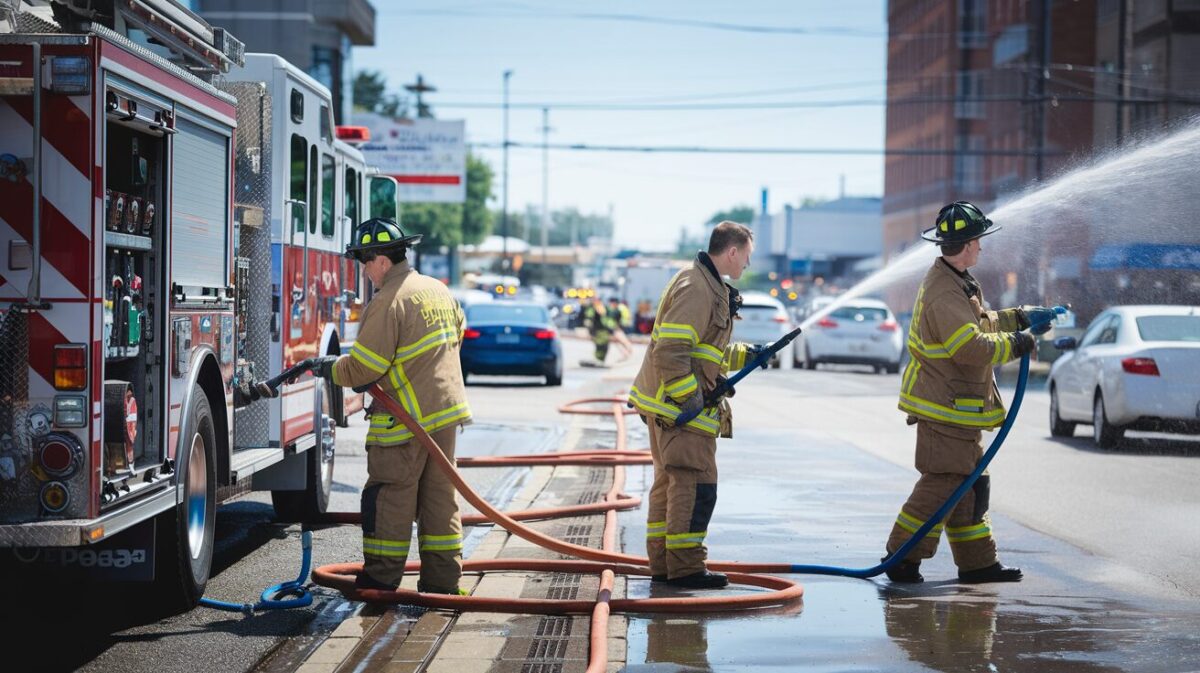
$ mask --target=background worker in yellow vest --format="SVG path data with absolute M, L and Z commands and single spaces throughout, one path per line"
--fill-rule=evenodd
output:
M 692 265 L 676 274 L 662 294 L 650 344 L 629 396 L 629 404 L 636 408 L 649 427 L 654 479 L 649 498 L 646 547 L 653 581 L 693 589 L 721 588 L 729 584 L 725 575 L 705 570 L 707 551 L 704 542 L 717 497 L 716 437 L 732 437 L 732 418 L 727 400 L 706 401 L 705 396 L 719 385 L 722 373 L 743 368 L 747 355 L 757 353 L 761 347 L 730 343 L 734 320 L 742 300 L 738 291 L 723 281 L 723 275 L 737 281 L 747 266 L 753 250 L 752 230 L 743 225 L 727 221 L 718 224 L 711 235 L 708 252 L 700 252 Z M 700 414 L 681 428 L 674 423 L 683 411 L 700 410 Z
M 1048 331 L 1052 309 L 1029 307 L 987 311 L 980 287 L 968 270 L 977 263 L 981 248 L 980 238 L 999 230 L 975 205 L 962 201 L 945 206 L 923 237 L 941 246 L 941 254 L 926 275 L 916 298 L 908 340 L 911 359 L 902 377 L 899 409 L 908 414 L 908 423 L 917 425 L 915 466 L 922 474 L 897 518 L 886 546 L 889 557 L 945 502 L 983 455 L 982 432 L 1002 425 L 1006 413 L 996 387 L 993 367 L 1033 351 L 1036 339 L 1024 331 L 1034 322 L 1045 322 L 1036 333 Z M 934 555 L 944 527 L 962 583 L 974 583 L 1021 580 L 1021 569 L 1002 566 L 998 561 L 988 513 L 991 476 L 984 473 L 943 522 L 939 522 L 899 565 L 886 572 L 894 582 L 921 582 L 920 561 Z
M 464 319 L 462 310 L 445 285 L 410 268 L 405 251 L 421 239 L 420 235 L 407 236 L 393 220 L 373 219 L 360 224 L 345 254 L 359 262 L 377 291 L 366 308 L 356 342 L 347 356 L 318 358 L 314 373 L 331 379 L 335 385 L 362 388 L 376 382 L 428 431 L 449 459 L 453 462 L 457 428 L 471 421 L 459 358 Z M 419 591 L 456 594 L 461 573 L 462 529 L 453 484 L 427 458 L 426 450 L 412 442 L 413 434 L 392 415 L 371 409 L 366 445 L 368 456 L 368 479 L 361 497 L 364 569 L 357 582 L 361 588 L 395 589 L 402 579 L 410 544 L 413 523 L 416 519 L 421 562 Z
M 583 322 L 591 337 L 594 345 L 594 355 L 597 363 L 604 364 L 607 356 L 609 346 L 615 326 L 615 322 L 601 299 L 593 298 L 584 310 Z

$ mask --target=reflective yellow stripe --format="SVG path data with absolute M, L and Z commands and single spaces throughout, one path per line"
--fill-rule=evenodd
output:
M 649 415 L 660 417 L 673 422 L 681 412 L 680 408 L 660 399 L 656 399 L 640 392 L 635 386 L 631 386 L 628 401 L 641 411 Z M 719 411 L 716 407 L 709 407 L 686 425 L 700 430 L 715 437 L 720 430 Z
M 364 536 L 363 539 L 363 555 L 385 557 L 406 557 L 409 551 L 410 545 L 409 541 L 388 540 Z
M 367 443 L 380 444 L 398 444 L 406 442 L 412 439 L 414 435 L 411 431 L 392 416 L 387 414 L 373 414 L 371 418 L 371 423 L 366 439 Z M 436 412 L 417 421 L 426 432 L 430 433 L 471 416 L 469 406 L 464 402 L 444 410 Z
M 692 532 L 666 535 L 666 549 L 683 549 L 699 547 L 703 542 L 706 537 L 706 531 L 700 532 Z
M 647 529 L 646 538 L 662 538 L 666 537 L 666 529 L 667 521 L 662 521 L 660 522 L 651 522 L 647 523 Z
M 699 337 L 695 328 L 688 324 L 672 323 L 661 323 L 655 327 L 653 337 L 668 339 L 680 339 L 689 341 L 691 345 L 695 346 L 699 341 Z
M 461 535 L 453 534 L 447 535 L 421 535 L 418 539 L 420 543 L 419 548 L 422 551 L 455 551 L 463 549 L 463 543 Z
M 952 543 L 959 543 L 972 541 L 986 538 L 991 536 L 990 524 L 986 521 L 982 523 L 965 527 L 948 527 L 946 530 L 948 540 Z
M 369 369 L 379 374 L 383 374 L 387 371 L 389 364 L 387 360 L 369 350 L 369 349 L 356 342 L 350 351 L 350 355 L 356 360 Z
M 984 399 L 974 398 L 954 398 L 954 409 L 959 410 L 973 410 L 982 411 L 985 405 Z
M 725 371 L 736 371 L 745 367 L 748 350 L 747 344 L 741 343 L 736 343 L 730 345 L 723 355 L 722 362 L 722 366 Z
M 691 352 L 691 357 L 711 362 L 720 365 L 722 362 L 724 353 L 719 349 L 709 344 L 704 343 L 700 343 L 695 346 Z
M 665 392 L 673 398 L 678 399 L 683 399 L 689 396 L 698 389 L 698 383 L 694 374 L 690 374 L 679 379 L 672 383 L 665 386 Z
M 897 526 L 911 534 L 915 534 L 926 522 L 912 516 L 901 510 L 896 521 Z M 939 523 L 932 528 L 926 535 L 927 538 L 939 538 L 945 525 Z
M 986 428 L 994 427 L 1003 421 L 1005 411 L 1001 406 L 988 412 L 972 412 L 955 410 L 917 397 L 908 393 L 901 393 L 899 407 L 904 410 L 914 414 L 935 420 L 944 420 L 955 424 Z
M 458 330 L 450 328 L 445 328 L 430 333 L 413 344 L 396 350 L 396 358 L 394 362 L 399 363 L 406 362 L 429 350 L 443 343 L 453 343 Z

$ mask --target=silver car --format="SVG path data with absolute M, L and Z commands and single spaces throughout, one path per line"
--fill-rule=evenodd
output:
M 1123 306 L 1110 308 L 1095 318 L 1081 338 L 1060 337 L 1054 345 L 1065 353 L 1053 364 L 1049 377 L 1051 435 L 1059 437 L 1072 437 L 1077 423 L 1092 424 L 1095 445 L 1109 449 L 1119 443 L 1127 429 L 1200 434 L 1200 306 L 1156 306 Z
M 885 302 L 869 299 L 856 299 L 848 301 L 806 327 L 797 350 L 797 364 L 813 370 L 819 363 L 862 364 L 873 366 L 877 372 L 897 373 L 900 367 L 903 345 L 903 331 Z
M 739 319 L 734 322 L 732 341 L 766 345 L 778 340 L 787 334 L 792 328 L 791 322 L 782 303 L 768 294 L 759 292 L 744 292 L 742 296 L 742 304 L 739 313 Z M 777 368 L 782 366 L 790 367 L 792 361 L 791 344 L 772 357 L 770 367 Z

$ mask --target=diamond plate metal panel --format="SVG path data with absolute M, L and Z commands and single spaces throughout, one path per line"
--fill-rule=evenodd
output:
M 239 233 L 238 251 L 240 284 L 238 288 L 238 351 L 239 375 L 261 381 L 269 376 L 270 319 L 272 314 L 270 226 L 272 197 L 271 98 L 264 84 L 255 82 L 221 83 L 221 88 L 238 100 L 238 127 L 236 132 L 235 189 L 235 215 Z M 269 440 L 269 402 L 262 400 L 235 411 L 235 448 L 266 446 Z

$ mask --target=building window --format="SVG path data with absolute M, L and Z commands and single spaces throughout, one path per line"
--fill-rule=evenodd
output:
M 987 5 L 986 0 L 958 0 L 959 18 L 958 45 L 961 48 L 983 48 L 987 46 Z
M 312 46 L 312 64 L 307 73 L 331 91 L 334 87 L 334 73 L 338 72 L 337 65 L 337 50 L 322 46 Z
M 985 108 L 984 99 L 984 89 L 985 75 L 984 71 L 958 71 L 956 80 L 955 105 L 955 116 L 959 119 L 979 119 L 984 117 Z
M 978 193 L 983 190 L 984 166 L 984 157 L 982 153 L 985 148 L 985 138 L 981 135 L 973 135 L 967 136 L 961 135 L 956 137 L 956 152 L 954 160 L 954 183 L 956 191 L 969 194 Z
M 1005 28 L 996 39 L 993 48 L 993 65 L 998 66 L 1024 56 L 1028 52 L 1029 38 L 1029 26 L 1025 24 L 1014 24 Z

